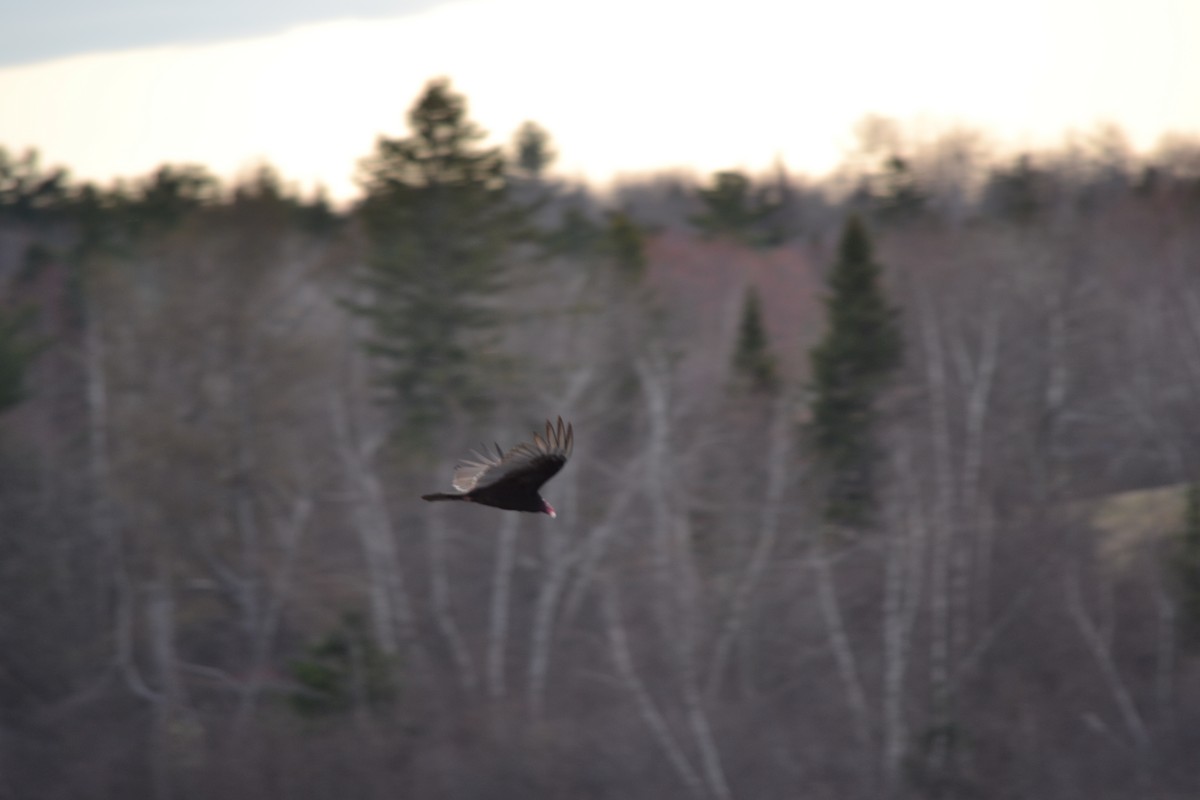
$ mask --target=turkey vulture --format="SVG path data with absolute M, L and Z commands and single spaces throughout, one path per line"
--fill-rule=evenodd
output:
M 505 453 L 496 445 L 496 455 L 475 453 L 476 459 L 461 462 L 455 467 L 452 484 L 457 493 L 434 493 L 421 496 L 426 501 L 460 500 L 510 510 L 543 513 L 556 518 L 556 511 L 538 493 L 539 488 L 559 471 L 570 457 L 573 446 L 573 428 L 559 417 L 556 426 L 547 421 L 544 437 L 535 432 L 532 443 L 520 443 Z

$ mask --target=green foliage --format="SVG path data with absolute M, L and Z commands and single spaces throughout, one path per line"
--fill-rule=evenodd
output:
M 54 251 L 42 241 L 33 241 L 25 250 L 20 270 L 15 277 L 17 283 L 31 283 L 37 280 L 43 272 L 54 260 Z
M 345 712 L 359 703 L 379 705 L 395 698 L 394 661 L 379 649 L 367 631 L 361 616 L 356 614 L 345 614 L 337 627 L 308 648 L 304 657 L 294 660 L 290 665 L 291 676 L 302 687 L 290 695 L 290 705 L 300 716 L 319 717 Z
M 545 246 L 549 252 L 570 257 L 586 257 L 596 253 L 604 237 L 604 232 L 599 224 L 592 220 L 578 204 L 570 204 L 562 212 L 561 219 L 556 227 L 549 232 L 545 238 Z
M 319 188 L 312 200 L 299 203 L 296 208 L 295 217 L 301 229 L 314 236 L 323 236 L 331 234 L 341 226 L 342 218 L 332 209 L 324 188 Z
M 19 157 L 12 157 L 5 148 L 0 147 L 0 212 L 20 220 L 27 221 L 39 215 L 61 209 L 67 201 L 69 191 L 67 171 L 59 168 L 43 171 L 37 152 L 31 149 Z
M 546 249 L 552 253 L 611 268 L 619 280 L 628 286 L 639 284 L 645 276 L 647 265 L 646 246 L 647 232 L 630 214 L 622 210 L 610 210 L 605 213 L 602 222 L 597 222 L 578 204 L 573 203 L 565 207 L 558 225 L 543 238 Z
M 1174 561 L 1174 569 L 1178 590 L 1179 616 L 1186 638 L 1191 646 L 1200 646 L 1200 482 L 1188 487 L 1184 517 L 1182 527 L 1177 535 L 1176 555 Z
M 477 412 L 487 407 L 492 391 L 488 383 L 500 363 L 497 342 L 502 318 L 495 299 L 508 287 L 508 260 L 514 247 L 532 239 L 527 210 L 510 198 L 501 151 L 479 145 L 484 133 L 467 118 L 466 98 L 454 92 L 445 79 L 431 81 L 408 115 L 412 136 L 398 139 L 379 138 L 375 153 L 363 161 L 360 178 L 367 194 L 358 211 L 370 245 L 364 280 L 367 298 L 353 307 L 370 321 L 373 331 L 366 348 L 384 364 L 384 379 L 401 421 L 399 433 L 417 444 L 426 440 L 456 411 Z
M 606 249 L 610 253 L 619 274 L 631 283 L 638 283 L 644 276 L 647 265 L 645 250 L 646 235 L 644 230 L 636 223 L 630 215 L 622 211 L 611 211 L 607 216 Z
M 27 330 L 30 316 L 29 312 L 13 312 L 0 309 L 0 414 L 18 405 L 26 396 L 25 382 L 28 368 L 40 348 L 30 340 Z
M 219 188 L 216 179 L 202 167 L 164 165 L 156 170 L 149 178 L 137 186 L 127 210 L 136 228 L 160 229 L 179 224 L 188 214 L 215 200 Z
M 764 237 L 757 228 L 774 210 L 771 204 L 763 202 L 753 194 L 751 181 L 739 171 L 721 171 L 714 175 L 712 187 L 699 189 L 699 196 L 704 208 L 701 213 L 692 217 L 692 221 L 707 238 L 725 237 L 751 244 L 761 244 Z
M 106 191 L 88 182 L 79 188 L 71 211 L 78 229 L 78 237 L 71 253 L 71 261 L 77 264 L 92 255 L 102 252 L 113 253 L 120 249 L 128 221 L 131 199 L 120 187 L 111 191 Z
M 516 164 L 529 178 L 539 179 L 545 170 L 556 158 L 557 154 L 551 145 L 551 137 L 547 131 L 532 121 L 526 121 L 520 127 L 514 137 L 514 148 L 516 152 Z
M 926 210 L 928 198 L 925 192 L 920 186 L 907 160 L 896 154 L 886 160 L 882 183 L 882 195 L 877 202 L 877 216 L 881 221 L 889 223 L 901 223 L 911 221 L 921 216 Z
M 995 169 L 992 173 L 983 193 L 983 205 L 1004 220 L 1021 225 L 1027 225 L 1033 222 L 1044 212 L 1048 199 L 1050 176 L 1034 166 L 1029 156 L 1023 154 L 1008 168 Z
M 312 236 L 324 236 L 334 232 L 342 221 L 330 207 L 323 189 L 319 189 L 312 200 L 304 200 L 286 186 L 276 170 L 268 165 L 262 165 L 246 178 L 234 186 L 231 200 L 221 205 L 218 211 L 231 213 L 235 222 L 248 222 L 252 227 L 261 228 L 265 225 L 278 229 L 291 225 Z
M 88 182 L 73 190 L 68 208 L 78 233 L 67 260 L 79 271 L 90 258 L 99 257 L 131 258 L 136 244 L 175 229 L 202 210 L 219 204 L 221 187 L 218 181 L 202 167 L 163 165 L 147 176 L 128 184 L 119 182 L 107 190 Z
M 913 738 L 903 761 L 904 775 L 907 783 L 917 792 L 917 796 L 932 798 L 977 796 L 981 793 L 977 782 L 971 778 L 970 770 L 964 769 L 977 745 L 974 737 L 958 722 L 949 721 L 930 725 Z
M 779 377 L 775 358 L 771 351 L 762 316 L 761 305 L 758 293 L 754 287 L 749 287 L 746 292 L 736 345 L 733 358 L 733 369 L 738 381 L 752 392 L 768 394 L 773 392 L 779 387 Z
M 838 259 L 828 278 L 830 293 L 826 299 L 829 329 L 810 354 L 813 378 L 812 429 L 813 442 L 827 475 L 825 516 L 828 521 L 852 527 L 865 525 L 870 519 L 874 503 L 872 464 L 876 457 L 874 437 L 875 403 L 886 376 L 900 361 L 902 345 L 896 321 L 896 311 L 888 305 L 880 283 L 881 268 L 873 261 L 870 238 L 858 217 L 851 217 L 844 228 Z

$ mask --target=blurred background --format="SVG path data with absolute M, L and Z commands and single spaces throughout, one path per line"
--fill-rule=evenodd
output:
M 34 7 L 0 6 L 0 798 L 507 798 L 1195 798 L 1200 792 L 1200 107 L 1200 6 L 1184 2 L 839 3 L 552 3 L 545 0 L 310 0 L 289 4 L 53 0 Z M 575 457 L 543 491 L 559 518 L 418 500 L 448 486 L 454 462 L 482 443 L 512 446 L 560 414 L 575 425 Z

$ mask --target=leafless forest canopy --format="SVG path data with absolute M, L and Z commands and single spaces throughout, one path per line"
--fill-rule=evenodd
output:
M 532 798 L 1196 798 L 1200 789 L 1200 568 L 1181 489 L 1200 478 L 1200 144 L 1176 137 L 1150 156 L 1133 154 L 1116 130 L 1102 129 L 1053 150 L 1001 156 L 980 135 L 958 132 L 917 140 L 886 120 L 871 119 L 838 174 L 818 181 L 787 173 L 646 176 L 602 192 L 553 177 L 550 140 L 533 125 L 506 148 L 503 172 L 474 177 L 528 211 L 525 236 L 480 245 L 493 269 L 462 364 L 477 366 L 486 402 L 423 388 L 452 385 L 437 363 L 393 380 L 381 329 L 412 338 L 445 321 L 425 303 L 398 320 L 368 313 L 390 289 L 369 276 L 401 246 L 377 232 L 387 191 L 424 191 L 414 175 L 364 181 L 364 200 L 345 210 L 294 193 L 268 169 L 224 186 L 196 167 L 169 167 L 114 187 L 94 187 L 16 153 L 0 164 L 0 624 L 0 798 Z M 875 403 L 877 493 L 872 524 L 851 530 L 824 524 L 811 437 L 810 351 L 826 332 L 827 276 L 848 216 L 864 220 L 903 339 L 903 359 Z M 575 423 L 575 458 L 544 490 L 559 518 L 419 501 L 418 495 L 448 487 L 451 464 L 481 441 L 512 445 L 558 414 Z M 762 301 L 757 356 L 739 356 L 748 289 Z M 422 247 L 459 247 L 458 221 L 443 218 L 422 228 Z M 441 263 L 408 260 L 414 286 Z

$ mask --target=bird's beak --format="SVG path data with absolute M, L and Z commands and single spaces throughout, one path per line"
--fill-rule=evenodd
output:
M 556 518 L 557 514 L 553 507 L 548 503 L 546 503 L 545 513 L 546 513 L 552 518 Z

